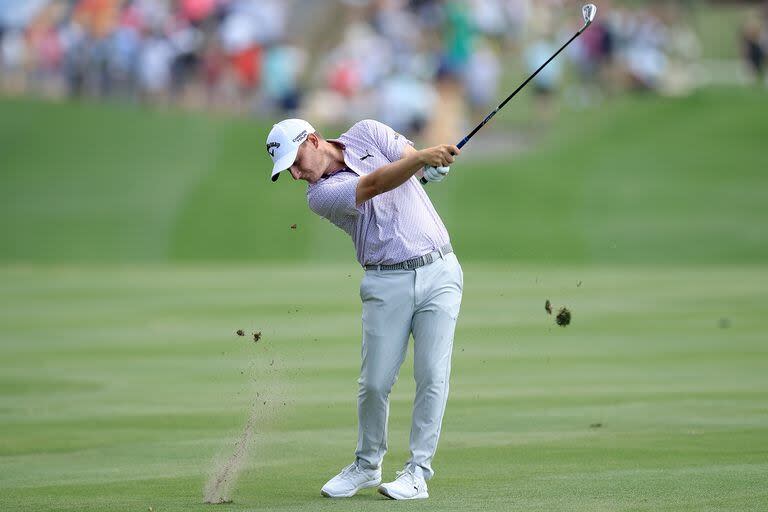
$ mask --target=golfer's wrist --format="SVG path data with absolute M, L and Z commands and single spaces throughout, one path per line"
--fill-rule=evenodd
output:
M 424 152 L 424 150 L 421 150 L 414 154 L 415 158 L 416 157 L 419 170 L 423 168 L 428 165 L 428 160 Z

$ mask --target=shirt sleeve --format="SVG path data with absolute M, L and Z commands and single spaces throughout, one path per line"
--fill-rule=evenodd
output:
M 330 178 L 325 182 L 313 188 L 308 195 L 308 202 L 310 209 L 319 215 L 332 221 L 345 217 L 356 217 L 362 212 L 356 205 L 356 192 L 359 176 L 352 173 L 344 172 Z
M 374 144 L 378 147 L 382 154 L 391 162 L 393 162 L 401 159 L 406 145 L 413 145 L 413 142 L 387 125 L 375 120 L 369 119 L 361 122 L 370 134 Z

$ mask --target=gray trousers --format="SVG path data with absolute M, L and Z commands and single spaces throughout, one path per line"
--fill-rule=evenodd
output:
M 406 463 L 429 479 L 434 474 L 431 463 L 436 450 L 448 394 L 454 331 L 460 307 L 463 285 L 463 273 L 456 256 L 452 253 L 428 265 L 412 270 L 367 270 L 361 283 L 360 292 L 362 303 L 362 362 L 359 383 L 358 407 L 359 429 L 356 455 L 359 465 L 365 468 L 379 468 L 387 449 L 387 426 L 389 410 L 389 395 L 406 355 L 410 334 L 414 339 L 414 375 L 416 387 L 410 438 L 410 460 Z

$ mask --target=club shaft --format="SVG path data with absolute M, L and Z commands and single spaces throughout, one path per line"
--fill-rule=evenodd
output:
M 531 75 L 495 109 L 487 115 L 485 119 L 480 123 L 456 145 L 460 150 L 478 131 L 522 89 L 545 67 L 575 39 L 583 32 L 587 25 L 577 32 L 564 44 L 545 62 Z M 424 184 L 429 183 L 423 176 L 420 181 Z
M 513 92 L 494 110 L 466 136 L 456 145 L 460 149 L 501 109 L 541 71 L 545 67 L 566 47 L 577 37 L 582 33 L 583 29 L 575 34 L 563 45 L 544 63 L 530 76 Z

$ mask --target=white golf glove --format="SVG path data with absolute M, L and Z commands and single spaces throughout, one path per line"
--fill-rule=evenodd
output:
M 439 182 L 445 179 L 450 171 L 450 166 L 443 167 L 439 167 L 425 166 L 423 170 L 423 177 L 429 182 Z

